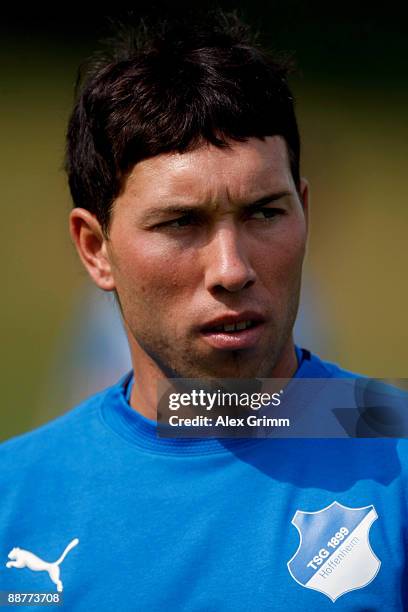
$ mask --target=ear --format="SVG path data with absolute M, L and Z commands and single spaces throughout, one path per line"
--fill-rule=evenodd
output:
M 103 232 L 100 224 L 94 215 L 87 210 L 82 208 L 74 208 L 70 214 L 70 233 L 80 258 L 92 279 L 99 288 L 106 291 L 112 291 L 115 287 L 111 266 L 107 251 L 107 239 Z
M 300 181 L 300 190 L 299 194 L 304 213 L 306 222 L 306 226 L 308 229 L 309 217 L 310 198 L 309 193 L 309 184 L 306 179 L 302 177 Z

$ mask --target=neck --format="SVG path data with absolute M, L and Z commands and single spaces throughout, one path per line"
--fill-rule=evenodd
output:
M 152 420 L 156 420 L 157 416 L 157 392 L 159 381 L 165 379 L 166 376 L 153 359 L 146 353 L 135 339 L 129 333 L 128 335 L 132 365 L 135 376 L 130 398 L 130 406 L 136 410 L 144 416 Z

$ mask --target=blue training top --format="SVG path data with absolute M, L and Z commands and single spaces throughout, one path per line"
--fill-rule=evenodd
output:
M 407 441 L 395 439 L 157 439 L 155 423 L 141 416 L 127 401 L 131 374 L 49 424 L 0 444 L 0 593 L 62 593 L 62 608 L 71 611 L 213 612 L 284 611 L 379 611 L 408 610 L 407 549 Z M 349 373 L 304 351 L 296 377 L 314 378 L 349 377 Z

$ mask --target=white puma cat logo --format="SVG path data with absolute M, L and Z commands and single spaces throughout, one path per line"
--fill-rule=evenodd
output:
M 60 579 L 60 565 L 69 551 L 79 543 L 79 539 L 75 537 L 67 546 L 62 554 L 56 562 L 46 562 L 31 552 L 15 546 L 9 553 L 7 558 L 12 559 L 6 563 L 6 567 L 9 568 L 13 567 L 20 568 L 26 567 L 33 571 L 47 571 L 51 580 L 57 587 L 58 592 L 63 592 L 63 585 Z

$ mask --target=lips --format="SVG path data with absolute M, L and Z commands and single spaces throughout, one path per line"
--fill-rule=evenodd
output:
M 228 326 L 239 327 L 237 325 L 251 323 L 253 326 L 260 323 L 264 323 L 265 319 L 261 314 L 254 311 L 245 311 L 241 313 L 226 313 L 215 318 L 206 323 L 201 327 L 201 331 L 205 333 L 211 331 Z M 233 329 L 229 330 L 233 332 Z
M 214 331 L 226 331 L 224 332 L 242 331 L 248 329 L 256 325 L 256 322 L 252 320 L 246 320 L 236 323 L 219 325 L 214 328 Z
M 259 341 L 263 334 L 265 322 L 265 318 L 257 312 L 250 311 L 239 313 L 228 313 L 215 318 L 202 326 L 200 332 L 205 342 L 214 348 L 229 350 L 236 350 L 248 348 L 253 348 Z

